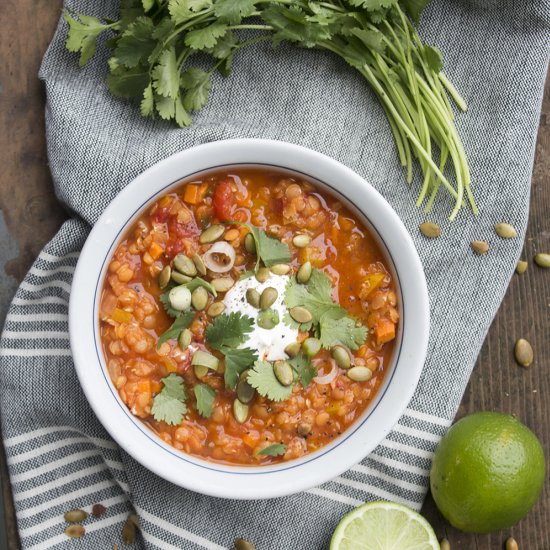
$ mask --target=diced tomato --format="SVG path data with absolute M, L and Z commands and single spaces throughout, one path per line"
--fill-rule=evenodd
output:
M 221 221 L 227 221 L 231 220 L 231 215 L 234 204 L 234 200 L 233 191 L 229 180 L 221 180 L 216 187 L 213 196 L 213 204 L 215 216 Z
M 168 218 L 170 214 L 170 211 L 171 205 L 167 205 L 169 206 L 161 207 L 157 208 L 157 209 L 153 215 L 152 218 L 156 223 L 164 223 Z
M 176 238 L 170 240 L 167 244 L 165 251 L 166 255 L 171 258 L 181 252 L 185 250 L 185 242 L 181 239 Z
M 271 202 L 271 208 L 273 212 L 277 215 L 282 215 L 284 206 L 284 202 L 283 198 L 272 198 L 270 202 Z

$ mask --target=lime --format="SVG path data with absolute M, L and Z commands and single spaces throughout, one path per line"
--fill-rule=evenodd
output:
M 346 515 L 340 522 L 333 535 L 330 546 L 330 550 L 440 550 L 440 546 L 433 530 L 428 522 L 416 512 L 405 506 L 390 502 L 378 501 L 364 504 Z
M 527 514 L 537 499 L 543 486 L 545 475 L 545 461 L 541 444 L 535 435 L 517 419 L 509 415 L 491 412 L 479 412 L 461 419 L 445 435 L 435 453 L 430 476 L 432 495 L 440 511 L 453 526 L 467 532 L 485 533 L 511 527 Z

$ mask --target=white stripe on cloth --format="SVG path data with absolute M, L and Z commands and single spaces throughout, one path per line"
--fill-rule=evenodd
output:
M 54 526 L 59 525 L 65 527 L 67 524 L 62 515 L 57 515 L 40 523 L 27 528 L 23 528 L 19 530 L 19 533 L 22 538 L 30 537 Z M 126 497 L 122 495 L 103 500 L 101 503 L 107 508 L 127 501 Z M 123 513 L 123 519 L 127 518 L 127 513 Z M 88 525 L 85 525 L 86 531 L 89 531 Z M 120 517 L 121 514 L 117 515 L 112 517 Z M 86 507 L 82 508 L 86 510 Z M 63 532 L 63 529 L 59 530 Z
M 48 253 L 42 250 L 37 258 L 46 262 L 51 263 L 58 263 L 63 260 L 71 258 L 77 258 L 80 256 L 80 252 L 67 253 L 63 256 L 56 256 Z
M 61 266 L 51 269 L 42 269 L 34 266 L 30 269 L 29 273 L 34 275 L 38 277 L 45 277 L 56 274 L 60 273 L 73 274 L 76 266 Z
M 386 448 L 402 452 L 413 456 L 416 458 L 424 458 L 430 460 L 433 456 L 433 451 L 426 451 L 422 449 L 405 444 L 394 441 L 387 438 L 381 443 L 381 447 L 386 447 Z
M 431 443 L 439 443 L 441 436 L 424 431 L 409 427 L 398 424 L 394 427 L 394 431 L 410 436 L 417 438 L 422 439 Z
M 374 450 L 367 458 L 383 465 L 395 468 L 396 469 L 415 474 L 425 477 L 429 475 L 429 470 L 416 466 L 401 462 L 392 458 L 386 457 L 378 454 Z
M 331 482 L 342 485 L 364 492 L 372 494 L 385 500 L 397 500 L 406 505 L 414 507 L 420 503 L 408 499 L 367 483 L 357 481 L 339 476 L 339 477 L 332 479 Z
M 68 431 L 76 432 L 80 435 L 84 435 L 73 427 L 65 425 L 66 426 L 51 426 L 44 428 L 40 428 L 7 438 L 4 441 L 4 447 L 10 447 L 21 444 L 40 437 L 54 433 Z M 97 445 L 109 448 L 117 448 L 116 444 L 108 440 L 90 437 Z
M 381 479 L 406 490 L 423 494 L 426 488 L 422 485 L 413 483 L 384 474 L 377 469 L 374 469 L 361 464 L 358 464 L 349 470 L 362 474 L 371 475 Z M 406 465 L 403 464 L 401 470 L 406 470 Z
M 29 306 L 43 304 L 56 304 L 61 305 L 68 306 L 68 299 L 62 297 L 56 296 L 45 296 L 37 298 L 27 298 L 15 297 L 12 301 L 12 305 L 17 306 Z
M 221 546 L 205 538 L 177 526 L 151 513 L 140 507 L 135 506 L 139 517 L 161 529 L 185 540 L 192 542 L 210 550 L 226 550 L 226 547 Z M 146 531 L 143 525 L 142 531 Z
M 433 415 L 415 410 L 407 407 L 404 414 L 413 418 L 441 426 L 446 427 L 450 426 L 452 421 L 450 420 Z
M 6 348 L 0 348 L 0 356 L 9 357 L 32 357 L 55 356 L 71 356 L 71 351 L 69 348 L 63 349 L 28 349 Z
M 6 322 L 12 322 L 35 323 L 41 322 L 62 321 L 68 321 L 68 313 L 39 313 L 19 314 L 9 313 L 6 317 Z
M 324 489 L 317 487 L 304 492 L 325 498 L 345 504 L 354 507 L 364 504 L 364 501 L 343 495 Z
M 120 513 L 116 515 L 104 519 L 100 519 L 90 524 L 85 527 L 87 534 L 125 521 L 128 515 L 127 513 Z M 62 532 L 60 534 L 26 548 L 26 550 L 42 550 L 52 548 L 54 545 L 69 541 L 68 537 Z
M 60 280 L 54 281 L 36 285 L 31 283 L 27 281 L 23 281 L 20 285 L 19 290 L 25 290 L 29 292 L 37 292 L 45 289 L 52 288 L 59 288 L 64 291 L 70 294 L 71 285 L 65 282 Z
M 66 332 L 56 331 L 41 331 L 19 332 L 7 330 L 2 333 L 2 337 L 8 339 L 16 340 L 35 339 L 54 339 L 69 340 L 69 336 Z

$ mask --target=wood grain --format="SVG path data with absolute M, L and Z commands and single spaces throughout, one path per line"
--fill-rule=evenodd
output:
M 44 100 L 43 88 L 37 77 L 40 62 L 58 20 L 62 0 L 3 0 L 0 4 L 0 21 L 2 25 L 0 36 L 0 99 L 0 205 L 11 235 L 19 247 L 19 255 L 6 266 L 6 272 L 21 280 L 35 257 L 67 216 L 56 201 L 47 163 L 43 118 Z M 535 251 L 550 251 L 550 190 L 548 174 L 550 170 L 550 110 L 550 78 L 547 83 L 534 169 L 530 219 L 524 254 L 529 263 L 527 274 L 514 276 L 504 301 L 492 325 L 460 407 L 458 417 L 480 410 L 492 410 L 513 413 L 535 431 L 544 444 L 546 456 L 550 456 L 550 279 L 550 273 L 535 266 L 532 260 Z M 434 527 L 439 538 L 448 537 L 453 549 L 497 550 L 503 547 L 504 540 L 512 533 L 522 550 L 550 550 L 550 484 L 547 479 L 545 491 L 531 513 L 515 527 L 508 531 L 489 535 L 468 535 L 451 528 L 438 512 L 430 496 L 422 511 Z M 10 550 L 19 548 L 18 538 L 4 457 L 2 452 L 1 472 Z M 530 369 L 523 369 L 516 365 L 513 356 L 513 344 L 518 337 L 525 337 L 534 345 L 536 360 Z

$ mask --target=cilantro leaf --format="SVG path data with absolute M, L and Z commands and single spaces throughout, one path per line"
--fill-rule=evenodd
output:
M 364 45 L 371 50 L 375 51 L 381 54 L 385 52 L 386 47 L 384 41 L 384 35 L 380 31 L 373 29 L 367 29 L 355 28 L 351 31 L 353 35 L 359 38 Z
M 194 50 L 202 50 L 206 48 L 211 48 L 215 46 L 219 38 L 225 35 L 228 29 L 226 24 L 218 22 L 215 22 L 210 25 L 199 29 L 195 29 L 187 33 L 185 37 L 185 44 Z
M 259 394 L 273 401 L 282 401 L 288 398 L 292 392 L 292 386 L 282 386 L 275 376 L 272 365 L 266 361 L 256 361 L 253 368 L 249 371 L 247 380 L 249 384 L 257 390 Z
M 194 388 L 194 392 L 196 400 L 196 407 L 199 414 L 205 418 L 209 418 L 213 412 L 213 408 L 212 406 L 215 400 L 216 396 L 215 390 L 206 384 L 197 384 Z
M 184 106 L 182 98 L 178 97 L 175 101 L 175 114 L 174 118 L 179 127 L 183 128 L 191 125 L 192 121 L 191 117 Z
M 185 402 L 187 398 L 183 378 L 173 373 L 161 380 L 164 386 L 160 393 L 154 397 L 151 411 L 156 421 L 163 421 L 174 426 L 180 424 L 184 416 L 187 412 L 187 407 Z
M 288 361 L 296 372 L 300 381 L 301 385 L 305 388 L 307 388 L 315 376 L 317 376 L 317 370 L 311 363 L 310 358 L 305 355 L 300 351 L 295 357 L 288 360 Z
M 238 41 L 235 35 L 229 30 L 225 35 L 218 40 L 215 46 L 206 50 L 208 53 L 217 59 L 224 59 L 228 58 L 231 54 L 233 50 L 237 45 Z
M 118 62 L 128 68 L 132 68 L 146 61 L 158 42 L 152 36 L 154 25 L 152 20 L 147 17 L 139 17 L 127 27 L 118 41 L 114 51 L 114 56 L 117 58 Z
M 367 334 L 367 330 L 364 326 L 357 327 L 355 320 L 346 315 L 340 315 L 340 312 L 329 311 L 320 318 L 320 337 L 321 343 L 324 348 L 329 349 L 338 344 L 342 344 L 350 349 L 355 350 L 366 341 Z
M 268 236 L 266 232 L 251 224 L 243 224 L 248 227 L 254 239 L 256 248 L 257 260 L 256 271 L 259 267 L 260 259 L 267 268 L 277 264 L 286 263 L 290 262 L 292 256 L 288 245 L 273 237 Z
M 231 349 L 223 346 L 220 351 L 224 354 L 225 362 L 224 380 L 227 388 L 235 388 L 238 382 L 240 374 L 253 365 L 258 358 L 257 352 L 249 348 L 235 349 Z
M 438 48 L 434 46 L 426 45 L 423 49 L 424 56 L 426 61 L 428 65 L 434 72 L 439 73 L 443 68 L 443 54 Z
M 143 94 L 143 98 L 140 104 L 140 111 L 143 117 L 151 117 L 154 113 L 154 101 L 152 85 L 150 83 L 144 90 Z
M 424 9 L 432 0 L 401 0 L 401 2 L 406 11 L 415 23 L 419 24 L 421 14 Z
M 182 102 L 187 111 L 197 111 L 203 108 L 207 103 L 212 84 L 211 79 L 211 74 L 198 68 L 190 68 L 181 76 L 181 84 L 187 91 Z
M 200 286 L 204 287 L 212 296 L 217 297 L 217 292 L 210 282 L 206 281 L 200 277 L 194 277 L 190 282 L 185 284 L 185 285 L 191 292 Z
M 165 342 L 170 339 L 177 339 L 180 333 L 190 325 L 193 320 L 195 316 L 194 312 L 190 310 L 183 312 L 179 315 L 171 326 L 164 333 L 160 335 L 157 344 L 157 349 Z
M 149 70 L 141 65 L 130 69 L 112 64 L 111 71 L 106 78 L 108 87 L 111 93 L 117 97 L 127 98 L 125 99 L 140 98 L 143 96 L 144 89 L 150 84 Z
M 179 316 L 181 312 L 181 311 L 172 308 L 171 303 L 169 299 L 169 290 L 159 296 L 159 298 L 165 310 L 168 315 L 175 318 Z
M 264 448 L 256 454 L 259 455 L 270 456 L 281 456 L 285 454 L 287 447 L 283 444 L 273 444 Z
M 153 86 L 158 94 L 164 97 L 168 97 L 173 99 L 177 98 L 179 91 L 179 83 L 177 63 L 176 58 L 175 47 L 172 46 L 161 53 L 158 64 L 153 68 L 152 72 Z
M 79 20 L 71 16 L 68 10 L 63 10 L 63 17 L 69 28 L 66 43 L 66 48 L 72 53 L 81 52 L 79 63 L 82 68 L 95 54 L 97 37 L 105 30 L 111 27 L 111 25 L 103 24 L 98 18 L 90 16 L 79 15 Z
M 251 15 L 255 10 L 255 6 L 256 0 L 217 0 L 214 6 L 214 13 L 219 19 L 227 22 L 232 25 L 236 25 L 240 23 L 242 19 Z
M 246 335 L 252 331 L 254 323 L 253 319 L 246 315 L 244 315 L 239 312 L 234 312 L 228 315 L 224 314 L 217 316 L 211 324 L 206 328 L 206 343 L 213 348 L 219 350 L 225 346 L 236 348 L 245 341 Z
M 399 0 L 348 0 L 349 4 L 355 7 L 363 8 L 367 11 L 376 11 L 382 8 L 387 8 L 397 4 Z

